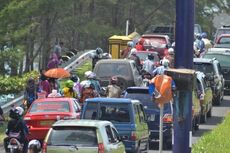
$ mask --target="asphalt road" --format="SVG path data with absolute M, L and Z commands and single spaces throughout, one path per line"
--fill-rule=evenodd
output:
M 196 143 L 199 139 L 204 133 L 209 131 L 216 127 L 217 125 L 217 124 L 221 123 L 223 119 L 227 114 L 230 110 L 230 96 L 225 96 L 223 101 L 220 106 L 214 106 L 212 112 L 212 117 L 207 119 L 209 120 L 206 122 L 208 123 L 202 124 L 199 126 L 199 130 L 195 132 L 192 139 L 192 143 Z M 158 148 L 154 148 L 154 150 L 150 150 L 149 153 L 159 153 L 159 152 Z M 164 150 L 163 153 L 172 153 L 172 150 Z M 157 143 L 156 145 L 158 145 Z
M 195 143 L 199 140 L 200 136 L 201 136 L 206 132 L 210 131 L 211 130 L 217 126 L 217 124 L 221 123 L 222 120 L 230 110 L 230 96 L 225 96 L 223 101 L 220 106 L 214 106 L 213 108 L 212 117 L 207 119 L 209 120 L 206 122 L 208 123 L 200 125 L 200 129 L 193 135 L 193 140 L 192 138 L 193 143 Z M 149 153 L 157 153 L 159 152 L 157 148 L 153 149 L 155 150 L 150 150 Z M 0 153 L 4 153 L 4 149 L 2 145 L 0 145 Z M 163 153 L 172 153 L 172 151 L 170 150 L 164 150 Z M 157 143 L 156 145 L 158 145 Z

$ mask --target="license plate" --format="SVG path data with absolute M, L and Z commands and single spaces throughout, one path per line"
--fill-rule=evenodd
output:
M 41 121 L 40 124 L 42 126 L 50 126 L 55 122 L 53 121 Z

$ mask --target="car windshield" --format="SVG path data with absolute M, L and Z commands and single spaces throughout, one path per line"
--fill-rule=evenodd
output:
M 216 32 L 216 37 L 218 37 L 222 34 L 230 34 L 230 29 L 218 29 L 217 34 Z
M 216 58 L 219 62 L 221 66 L 225 67 L 229 67 L 230 65 L 230 54 L 226 55 L 228 54 L 206 54 L 205 53 L 204 58 L 208 58 L 211 59 Z
M 137 56 L 139 57 L 141 61 L 143 61 L 147 59 L 149 53 L 139 52 L 137 52 Z M 159 60 L 159 59 L 156 54 L 152 54 L 154 57 L 154 62 L 160 61 Z
M 69 112 L 70 110 L 69 102 L 67 101 L 49 101 L 47 102 L 39 102 L 33 103 L 31 108 L 29 112 L 32 113 L 48 112 Z
M 219 44 L 230 44 L 230 37 L 222 37 L 219 42 Z
M 86 127 L 80 126 L 82 127 L 73 126 L 69 126 L 71 127 L 53 127 L 53 129 L 49 137 L 48 141 L 48 145 L 65 146 L 67 145 L 68 146 L 72 145 L 78 147 L 96 147 L 98 143 L 97 140 L 96 128 L 94 127 Z
M 86 105 L 86 110 L 83 118 L 86 119 L 92 119 L 105 120 L 110 121 L 114 123 L 119 122 L 123 123 L 124 122 L 130 122 L 130 115 L 129 111 L 128 104 L 116 103 L 101 103 L 99 109 L 97 103 L 88 103 L 87 107 Z
M 214 71 L 214 69 L 212 64 L 210 63 L 202 63 L 194 62 L 194 69 L 198 71 L 204 72 L 206 74 L 215 72 Z
M 103 63 L 105 64 L 100 64 L 98 68 L 97 72 L 96 72 L 98 77 L 105 77 L 118 75 L 126 77 L 127 75 L 128 77 L 130 73 L 129 72 L 128 65 L 123 63 Z
M 135 99 L 140 101 L 143 105 L 143 106 L 147 106 L 147 109 L 159 109 L 158 105 L 154 102 L 152 100 L 151 96 L 149 94 L 143 93 L 129 93 L 124 97 L 126 98 Z M 167 110 L 170 106 L 169 104 L 165 104 L 164 109 L 165 110 Z

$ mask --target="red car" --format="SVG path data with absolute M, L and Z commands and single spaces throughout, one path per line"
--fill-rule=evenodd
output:
M 64 98 L 60 97 L 62 98 L 50 98 L 38 99 L 33 102 L 24 117 L 25 122 L 26 121 L 29 131 L 29 140 L 34 139 L 40 140 L 43 141 L 48 131 L 54 122 L 61 119 L 75 118 L 78 119 L 80 118 L 80 114 L 81 108 L 76 99 L 72 98 Z
M 161 59 L 166 56 L 168 55 L 168 48 L 171 46 L 170 39 L 167 35 L 163 35 L 149 34 L 145 34 L 140 37 L 144 39 L 144 49 L 146 50 L 159 52 L 158 53 Z

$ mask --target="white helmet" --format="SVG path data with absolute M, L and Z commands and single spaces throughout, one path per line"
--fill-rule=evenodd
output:
M 96 79 L 96 74 L 93 72 L 92 72 L 88 75 L 88 79 Z
M 163 66 L 168 67 L 169 65 L 169 60 L 165 58 L 164 58 L 161 63 L 162 63 Z
M 34 151 L 35 152 L 40 152 L 41 150 L 41 143 L 37 140 L 34 139 L 30 141 L 28 145 L 28 149 L 30 149 Z
M 85 78 L 89 78 L 89 75 L 93 72 L 91 71 L 87 71 L 84 73 L 85 77 Z
M 18 106 L 18 107 L 15 108 L 18 112 L 19 115 L 22 116 L 24 112 L 24 109 L 23 108 Z
M 174 55 L 174 49 L 173 48 L 169 48 L 168 51 L 168 53 L 172 55 L 173 53 Z

